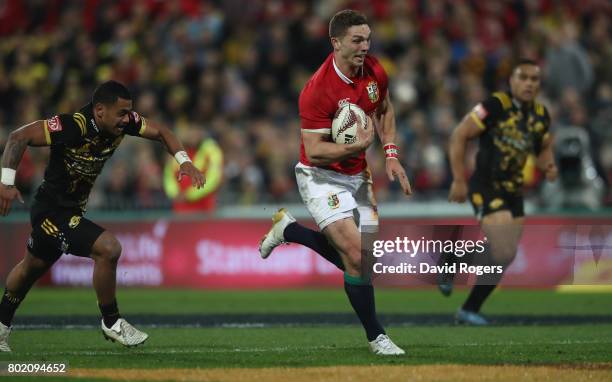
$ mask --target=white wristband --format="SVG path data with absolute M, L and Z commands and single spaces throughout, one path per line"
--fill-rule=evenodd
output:
M 184 151 L 178 151 L 174 156 L 179 165 L 179 166 L 186 162 L 191 162 L 191 159 L 190 159 L 188 154 Z
M 12 186 L 15 184 L 16 170 L 9 168 L 2 168 L 0 180 L 0 184 L 1 183 L 7 186 Z

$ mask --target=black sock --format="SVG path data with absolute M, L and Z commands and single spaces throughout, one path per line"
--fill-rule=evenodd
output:
M 463 304 L 462 309 L 473 312 L 479 312 L 482 305 L 487 298 L 498 285 L 474 285 L 465 303 Z
M 368 341 L 373 341 L 381 334 L 385 334 L 385 331 L 377 319 L 375 306 L 374 293 L 372 285 L 363 281 L 361 278 L 349 276 L 345 272 L 344 279 L 344 285 L 345 291 L 353 308 L 361 322 L 365 330 Z
M 325 235 L 321 232 L 315 231 L 303 226 L 296 222 L 295 222 L 288 225 L 285 229 L 283 235 L 286 241 L 303 245 L 311 249 L 333 264 L 341 270 L 345 270 L 344 265 L 339 254 L 335 249 L 328 241 Z
M 479 312 L 483 303 L 490 295 L 500 282 L 503 276 L 506 266 L 502 266 L 502 273 L 486 273 L 477 277 L 476 282 L 462 308 L 462 309 L 474 312 Z M 483 254 L 475 255 L 473 263 L 477 265 L 492 266 L 501 266 L 492 257 L 488 244 L 486 250 Z
M 105 305 L 98 304 L 98 305 L 103 317 L 104 325 L 109 328 L 121 317 L 118 310 L 118 305 L 115 299 L 112 303 Z
M 5 290 L 0 303 L 0 322 L 10 328 L 15 312 L 21 303 L 22 299 L 11 294 Z

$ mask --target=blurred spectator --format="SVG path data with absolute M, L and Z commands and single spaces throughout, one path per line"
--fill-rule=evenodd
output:
M 27 121 L 44 118 L 58 112 L 73 112 L 89 101 L 86 97 L 100 81 L 113 78 L 123 82 L 134 92 L 135 108 L 142 114 L 175 126 L 204 125 L 224 151 L 224 180 L 220 185 L 220 202 L 249 204 L 298 200 L 291 167 L 297 162 L 300 129 L 297 114 L 297 98 L 305 81 L 330 52 L 327 25 L 330 16 L 342 7 L 356 7 L 367 13 L 375 27 L 371 48 L 390 74 L 390 92 L 396 106 L 398 132 L 403 141 L 403 155 L 419 197 L 435 197 L 447 188 L 448 172 L 446 149 L 449 134 L 461 116 L 493 90 L 504 86 L 513 57 L 527 57 L 538 60 L 544 67 L 547 106 L 559 113 L 553 124 L 582 126 L 590 137 L 593 163 L 605 185 L 607 176 L 612 174 L 612 136 L 609 129 L 612 113 L 612 2 L 594 1 L 584 4 L 538 0 L 497 1 L 401 0 L 324 1 L 295 0 L 213 1 L 185 0 L 156 1 L 66 0 L 10 0 L 0 5 L 0 138 Z M 111 176 L 102 176 L 90 208 L 167 208 L 170 204 L 162 190 L 162 171 L 168 155 L 153 146 L 146 148 L 134 143 L 129 159 L 109 161 Z M 30 195 L 41 176 L 46 150 L 28 150 L 30 162 L 20 177 L 23 194 Z M 379 200 L 394 200 L 400 195 L 393 182 L 377 182 Z M 369 153 L 376 177 L 377 147 Z
M 139 208 L 154 208 L 159 207 L 164 199 L 162 172 L 160 164 L 155 160 L 153 147 L 143 141 L 135 142 L 136 147 L 135 160 L 136 164 L 135 185 L 136 189 L 135 191 L 137 203 Z
M 588 56 L 587 51 L 578 43 L 578 27 L 572 20 L 562 20 L 563 24 L 558 28 L 551 28 L 548 33 L 549 43 L 546 53 L 546 62 L 545 73 L 547 74 L 545 85 L 548 95 L 555 99 L 559 99 L 566 89 L 573 89 L 578 92 L 581 96 L 585 96 L 591 88 L 594 80 L 593 73 L 593 68 Z
M 109 207 L 115 209 L 123 209 L 137 207 L 130 203 L 136 193 L 136 183 L 134 178 L 130 172 L 130 164 L 126 161 L 116 161 L 111 168 L 110 175 L 107 182 L 104 186 L 105 204 Z
M 173 211 L 179 213 L 193 213 L 198 212 L 213 213 L 216 207 L 217 192 L 223 176 L 223 153 L 214 139 L 205 136 L 204 130 L 195 126 L 191 126 L 178 133 L 180 139 L 193 162 L 194 166 L 204 174 L 206 182 L 203 188 L 199 189 L 193 188 L 189 177 L 185 176 L 180 180 L 177 179 L 179 168 L 178 163 L 172 158 L 168 159 L 165 165 L 163 183 L 166 194 L 172 201 Z M 158 175 L 158 172 L 150 171 L 146 179 L 150 180 L 152 175 Z

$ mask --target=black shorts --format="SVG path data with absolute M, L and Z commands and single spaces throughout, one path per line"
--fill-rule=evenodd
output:
M 104 231 L 102 227 L 83 217 L 80 208 L 71 209 L 49 206 L 39 202 L 34 202 L 30 213 L 32 230 L 27 246 L 31 254 L 48 262 L 55 262 L 63 253 L 84 257 L 90 257 L 93 244 Z
M 469 191 L 469 198 L 476 215 L 479 220 L 487 215 L 498 211 L 509 210 L 514 218 L 524 217 L 524 207 L 523 196 L 520 194 L 509 193 L 502 190 L 495 190 L 491 188 L 479 185 L 470 184 Z

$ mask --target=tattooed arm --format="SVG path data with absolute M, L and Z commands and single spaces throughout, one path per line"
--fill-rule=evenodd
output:
M 50 141 L 45 125 L 44 121 L 39 120 L 19 128 L 10 133 L 3 154 L 1 164 L 0 191 L 0 215 L 5 216 L 9 213 L 12 201 L 16 199 L 23 203 L 23 200 L 19 191 L 14 185 L 16 171 L 22 158 L 24 152 L 27 146 L 42 146 L 49 145 Z

